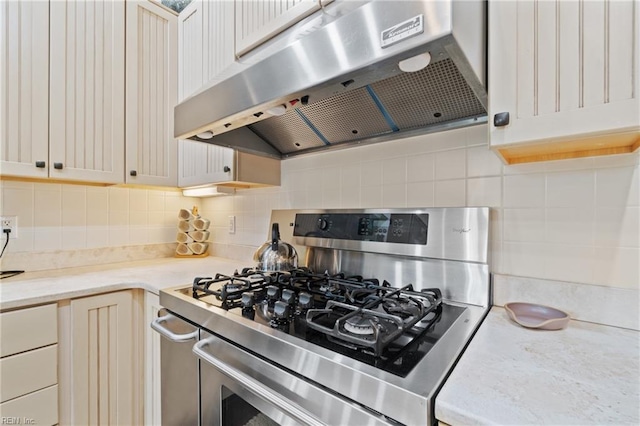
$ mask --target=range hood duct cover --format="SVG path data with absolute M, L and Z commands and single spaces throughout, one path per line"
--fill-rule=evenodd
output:
M 175 111 L 176 137 L 200 140 L 195 134 L 211 130 L 215 136 L 211 139 L 201 141 L 234 148 L 243 151 L 275 157 L 282 157 L 349 145 L 355 143 L 369 143 L 478 123 L 486 121 L 487 96 L 485 88 L 486 4 L 482 1 L 459 2 L 438 0 L 393 2 L 387 0 L 371 1 L 343 15 L 339 11 L 344 0 L 335 0 L 324 13 L 338 17 L 329 24 L 308 34 L 231 77 L 198 93 L 177 106 Z M 424 32 L 385 48 L 380 48 L 380 30 L 415 16 L 424 16 Z M 405 73 L 399 70 L 399 61 L 424 52 L 430 52 L 433 61 L 425 68 L 417 72 Z M 345 61 L 345 53 L 349 64 L 322 63 L 318 68 L 306 69 L 302 59 L 311 57 L 320 48 L 326 48 L 318 60 Z M 286 104 L 288 113 L 271 117 L 263 112 L 281 103 Z M 307 95 L 310 102 L 305 106 L 301 101 Z M 248 129 L 251 134 L 251 144 L 246 142 Z M 336 34 L 340 34 L 341 43 L 335 44 Z M 288 40 L 297 39 L 289 31 Z

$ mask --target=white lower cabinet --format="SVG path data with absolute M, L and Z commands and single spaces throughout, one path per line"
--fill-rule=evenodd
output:
M 145 339 L 145 357 L 144 366 L 145 370 L 144 407 L 144 425 L 161 425 L 161 381 L 160 358 L 160 335 L 150 328 L 150 324 L 158 315 L 160 308 L 159 296 L 149 292 L 145 292 L 145 320 L 143 324 Z
M 59 307 L 61 349 L 60 354 L 60 391 L 60 424 L 141 425 L 142 409 L 141 393 L 143 378 L 141 369 L 142 337 L 140 325 L 141 317 L 141 292 L 137 290 L 125 290 L 61 302 Z
M 0 424 L 27 424 L 50 425 L 58 424 L 58 386 L 57 357 L 58 343 L 56 303 L 42 306 L 5 312 L 0 314 L 0 390 Z

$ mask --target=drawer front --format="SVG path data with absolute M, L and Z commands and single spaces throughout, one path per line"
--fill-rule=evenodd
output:
M 58 423 L 58 384 L 0 404 L 0 414 L 4 423 L 8 424 L 13 420 L 13 424 L 33 424 L 41 426 L 54 425 Z M 20 423 L 16 422 L 20 419 Z
M 0 334 L 1 338 L 0 351 L 0 357 L 3 357 L 21 352 L 57 343 L 57 304 L 50 304 L 48 305 L 18 310 L 0 314 Z
M 0 359 L 0 402 L 4 402 L 11 399 L 51 386 L 57 383 L 57 344 Z

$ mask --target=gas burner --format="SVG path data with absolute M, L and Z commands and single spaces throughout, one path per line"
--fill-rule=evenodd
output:
M 407 297 L 398 297 L 400 298 L 384 299 L 382 303 L 382 309 L 389 314 L 396 315 L 405 318 L 414 317 L 420 315 L 422 311 L 425 307 L 423 303 L 417 300 Z
M 330 280 L 320 285 L 318 289 L 320 292 L 330 294 L 336 294 L 339 290 L 339 288 L 336 282 Z
M 230 300 L 235 300 L 241 297 L 243 292 L 250 290 L 251 284 L 250 282 L 237 281 L 233 280 L 223 285 L 222 284 L 219 299 L 221 300 L 225 299 Z
M 360 335 L 373 335 L 374 333 L 373 319 L 361 315 L 357 315 L 347 319 L 344 323 L 345 330 L 353 334 Z

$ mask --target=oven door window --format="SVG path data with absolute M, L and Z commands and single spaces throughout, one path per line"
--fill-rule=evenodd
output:
M 278 423 L 267 416 L 241 397 L 222 385 L 221 391 L 222 397 L 222 426 L 278 426 Z

